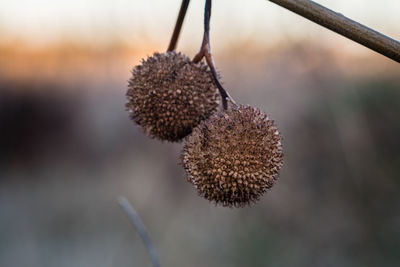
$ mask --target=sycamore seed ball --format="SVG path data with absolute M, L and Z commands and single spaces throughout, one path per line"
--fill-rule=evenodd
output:
M 281 141 L 281 136 L 272 120 L 258 109 L 248 106 L 241 105 L 224 112 L 213 115 L 206 121 L 201 122 L 186 139 L 182 155 L 182 162 L 189 181 L 195 186 L 200 196 L 221 205 L 231 207 L 242 207 L 258 200 L 274 183 L 283 164 L 283 153 Z
M 174 52 L 157 53 L 145 60 L 133 69 L 132 76 L 129 81 L 127 95 L 128 101 L 126 106 L 132 120 L 136 123 L 151 137 L 169 141 L 178 141 L 191 133 L 193 128 L 197 126 L 200 122 L 210 117 L 216 110 L 219 104 L 217 90 L 208 67 L 203 63 L 193 63 L 186 55 L 172 51 Z

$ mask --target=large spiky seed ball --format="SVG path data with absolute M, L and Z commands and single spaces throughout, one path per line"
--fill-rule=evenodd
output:
M 135 122 L 151 137 L 169 141 L 179 141 L 184 137 L 191 133 L 192 129 L 200 123 L 200 121 L 207 119 L 216 109 L 218 105 L 218 98 L 217 89 L 207 66 L 202 62 L 197 64 L 193 63 L 188 57 L 180 53 L 174 52 L 167 52 L 162 54 L 156 53 L 140 64 L 133 69 L 132 76 L 129 82 L 127 94 L 128 101 L 126 105 L 132 119 Z
M 283 164 L 283 153 L 281 141 L 281 136 L 272 120 L 258 109 L 248 106 L 241 105 L 224 112 L 213 115 L 210 119 L 199 124 L 187 138 L 182 152 L 182 162 L 189 181 L 196 187 L 199 194 L 209 200 L 224 206 L 242 207 L 259 199 L 274 183 Z

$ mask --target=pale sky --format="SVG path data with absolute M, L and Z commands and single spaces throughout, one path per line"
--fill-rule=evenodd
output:
M 0 32 L 3 40 L 17 38 L 43 43 L 68 39 L 76 39 L 86 42 L 105 42 L 117 39 L 129 42 L 144 39 L 156 42 L 167 42 L 171 33 L 181 1 L 177 0 L 67 0 L 60 1 L 54 0 L 0 0 Z M 266 0 L 214 0 L 211 26 L 213 39 L 220 38 L 227 42 L 235 40 L 239 37 L 251 39 L 255 38 L 266 41 L 282 38 L 313 38 L 317 33 L 319 38 L 331 38 L 331 34 L 324 31 L 318 26 Z M 396 39 L 400 39 L 400 0 L 318 0 L 317 2 L 375 29 L 391 36 Z M 188 12 L 182 37 L 182 45 L 194 46 L 199 44 L 201 37 L 204 0 L 192 0 Z

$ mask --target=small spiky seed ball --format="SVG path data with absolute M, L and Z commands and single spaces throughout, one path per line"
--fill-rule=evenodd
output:
M 195 64 L 186 56 L 180 53 L 174 52 L 167 52 L 162 54 L 156 53 L 140 64 L 133 69 L 131 78 L 129 81 L 127 95 L 128 101 L 126 106 L 130 114 L 131 119 L 135 122 L 151 137 L 169 141 L 179 141 L 184 137 L 191 133 L 192 129 L 200 123 L 200 121 L 207 119 L 216 109 L 219 103 L 217 89 L 210 72 L 207 66 L 203 62 Z
M 223 206 L 233 207 L 242 207 L 258 200 L 274 183 L 283 164 L 283 153 L 281 141 L 281 136 L 272 120 L 258 109 L 248 106 L 241 105 L 224 112 L 213 115 L 210 119 L 199 124 L 187 138 L 182 152 L 182 162 L 189 180 L 196 188 L 200 196 Z

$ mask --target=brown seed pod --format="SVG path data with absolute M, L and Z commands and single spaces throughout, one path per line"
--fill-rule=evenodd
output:
M 189 180 L 196 188 L 200 196 L 223 206 L 233 207 L 242 207 L 258 200 L 274 183 L 283 164 L 283 153 L 280 134 L 272 120 L 258 109 L 248 106 L 235 106 L 230 110 L 211 116 L 209 120 L 201 122 L 186 139 L 182 155 L 182 162 Z
M 185 55 L 173 51 L 161 54 L 157 53 L 145 60 L 133 69 L 132 76 L 129 82 L 127 94 L 128 101 L 126 106 L 132 120 L 138 124 L 149 136 L 168 141 L 178 141 L 191 133 L 192 129 L 198 125 L 201 121 L 207 119 L 215 111 L 218 106 L 218 97 L 217 90 L 208 67 L 203 62 L 195 64 Z

